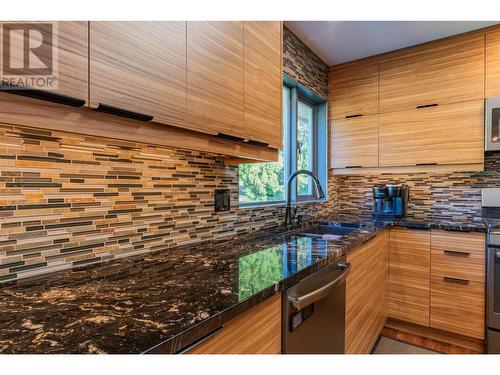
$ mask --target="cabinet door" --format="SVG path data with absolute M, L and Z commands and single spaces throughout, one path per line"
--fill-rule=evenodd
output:
M 186 22 L 90 22 L 90 102 L 92 107 L 104 105 L 153 117 L 154 121 L 177 126 L 185 126 L 186 98 Z
M 483 283 L 469 281 L 457 280 L 450 278 L 432 275 L 431 288 L 431 310 L 430 321 L 431 327 L 463 335 L 480 339 L 484 339 L 484 313 L 485 287 Z
M 382 230 L 372 239 L 347 253 L 347 262 L 351 264 L 352 270 L 346 281 L 346 311 L 345 344 L 345 353 L 356 354 L 370 353 L 386 321 L 387 315 L 388 280 L 388 265 L 389 235 L 388 230 Z
M 404 110 L 432 104 L 447 104 L 484 98 L 484 35 L 469 35 L 451 39 L 442 40 L 404 50 L 391 59 L 380 62 L 380 113 Z
M 389 277 L 389 316 L 398 319 L 426 326 L 429 326 L 430 276 L 430 231 L 426 230 L 412 230 L 397 228 L 393 228 L 390 232 Z
M 462 103 L 381 114 L 379 122 L 379 166 L 413 166 L 423 164 L 459 164 L 482 163 L 484 157 L 483 100 Z
M 490 98 L 500 96 L 500 28 L 486 34 L 486 77 L 485 81 L 486 86 L 485 93 L 486 98 Z
M 281 133 L 282 129 L 281 110 L 282 71 L 281 52 L 282 46 L 281 29 L 281 22 L 248 21 L 244 23 L 244 137 L 250 140 L 270 145 L 281 149 L 282 141 Z
M 243 22 L 187 22 L 187 101 L 188 123 L 197 130 L 215 134 L 220 133 L 244 138 L 243 121 L 244 74 L 243 41 L 244 30 Z
M 54 93 L 65 96 L 85 102 L 88 100 L 88 22 L 74 22 L 67 21 L 63 22 L 49 22 L 53 27 L 53 35 L 57 36 L 57 72 L 56 76 L 58 87 L 56 90 L 49 90 Z M 22 33 L 10 32 L 10 46 L 22 46 L 23 42 L 19 39 L 23 37 Z M 18 51 L 21 53 L 11 53 L 11 61 L 13 66 L 18 66 L 24 63 L 18 59 L 23 55 L 22 51 Z M 3 25 L 8 26 L 9 22 L 2 22 L 0 30 L 3 32 Z M 40 60 L 44 60 L 45 53 Z
M 281 354 L 281 295 L 278 295 L 263 302 L 231 320 L 225 324 L 220 332 L 188 351 L 189 354 Z
M 329 74 L 329 83 L 331 118 L 336 119 L 344 118 L 357 115 L 368 115 L 378 113 L 379 98 L 378 83 L 378 63 L 364 63 L 362 62 L 331 67 Z
M 379 119 L 377 114 L 370 116 L 363 116 L 350 119 L 344 119 L 334 120 L 332 124 L 331 139 L 331 168 L 375 167 L 378 166 L 378 147 Z

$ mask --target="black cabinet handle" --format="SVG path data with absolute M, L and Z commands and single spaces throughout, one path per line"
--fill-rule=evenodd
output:
M 438 164 L 434 162 L 435 163 L 420 163 L 414 164 L 417 166 L 434 166 Z
M 345 117 L 346 119 L 351 118 L 360 117 L 363 115 L 361 114 L 356 114 L 352 115 L 346 115 Z
M 147 122 L 153 120 L 153 116 L 140 113 L 108 105 L 101 103 L 99 103 L 98 107 L 94 110 L 101 112 L 114 115 L 128 118 Z
M 268 147 L 269 145 L 269 143 L 262 142 L 254 140 L 249 140 L 245 143 L 247 143 L 251 145 L 262 147 Z
M 454 256 L 459 256 L 466 257 L 470 255 L 470 252 L 463 251 L 449 250 L 443 250 L 443 252 L 445 255 Z
M 416 108 L 418 109 L 432 107 L 438 106 L 438 104 L 436 103 L 431 103 L 433 104 L 418 105 Z
M 195 348 L 201 344 L 219 333 L 223 330 L 223 329 L 222 325 L 221 327 L 217 328 L 188 346 L 182 349 L 175 354 L 182 354 L 186 353 Z
M 2 90 L 5 92 L 32 98 L 51 102 L 70 106 L 75 107 L 80 107 L 85 104 L 85 100 L 80 99 L 48 91 L 29 89 L 13 89 L 11 90 Z
M 458 278 L 448 277 L 443 277 L 443 281 L 448 282 L 464 285 L 468 285 L 469 284 L 469 280 L 462 279 Z
M 345 168 L 362 168 L 362 166 L 358 165 L 354 165 L 350 166 L 345 166 Z
M 217 135 L 217 137 L 227 140 L 229 140 L 237 142 L 243 142 L 244 140 L 244 138 L 239 137 L 219 132 Z

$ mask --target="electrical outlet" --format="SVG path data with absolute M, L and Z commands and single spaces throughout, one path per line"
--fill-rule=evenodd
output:
M 215 192 L 214 197 L 215 197 L 214 201 L 215 212 L 229 211 L 230 209 L 230 190 L 228 189 L 216 189 Z

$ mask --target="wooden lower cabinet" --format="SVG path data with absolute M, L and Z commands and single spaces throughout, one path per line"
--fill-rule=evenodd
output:
M 467 283 L 450 278 L 432 275 L 431 280 L 431 306 L 430 323 L 431 327 L 463 335 L 480 339 L 484 339 L 484 296 L 485 290 L 484 283 L 472 282 Z
M 223 325 L 223 329 L 217 334 L 202 342 L 188 351 L 189 354 L 281 354 L 281 295 L 279 294 L 244 312 Z
M 389 316 L 398 319 L 426 326 L 430 325 L 429 324 L 430 287 L 429 283 L 430 277 L 430 230 L 415 230 L 399 228 L 391 228 L 390 233 L 389 274 Z
M 370 353 L 384 326 L 387 316 L 388 268 L 389 230 L 383 230 L 373 238 L 347 253 L 347 262 L 352 265 L 352 270 L 347 279 L 346 284 L 345 353 L 354 354 Z
M 485 233 L 456 232 L 437 230 L 419 230 L 394 228 L 390 230 L 389 281 L 389 316 L 398 320 L 448 332 L 452 334 L 483 340 L 484 336 L 485 270 Z
M 450 232 L 437 230 L 431 230 L 431 274 L 430 327 L 436 328 L 479 339 L 484 339 L 485 269 L 485 233 Z

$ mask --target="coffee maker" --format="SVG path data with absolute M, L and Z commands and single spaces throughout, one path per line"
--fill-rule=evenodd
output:
M 374 215 L 375 219 L 381 219 L 388 220 L 406 217 L 407 204 L 409 199 L 409 186 L 398 184 L 388 184 L 386 185 L 378 185 L 373 187 L 374 207 Z

